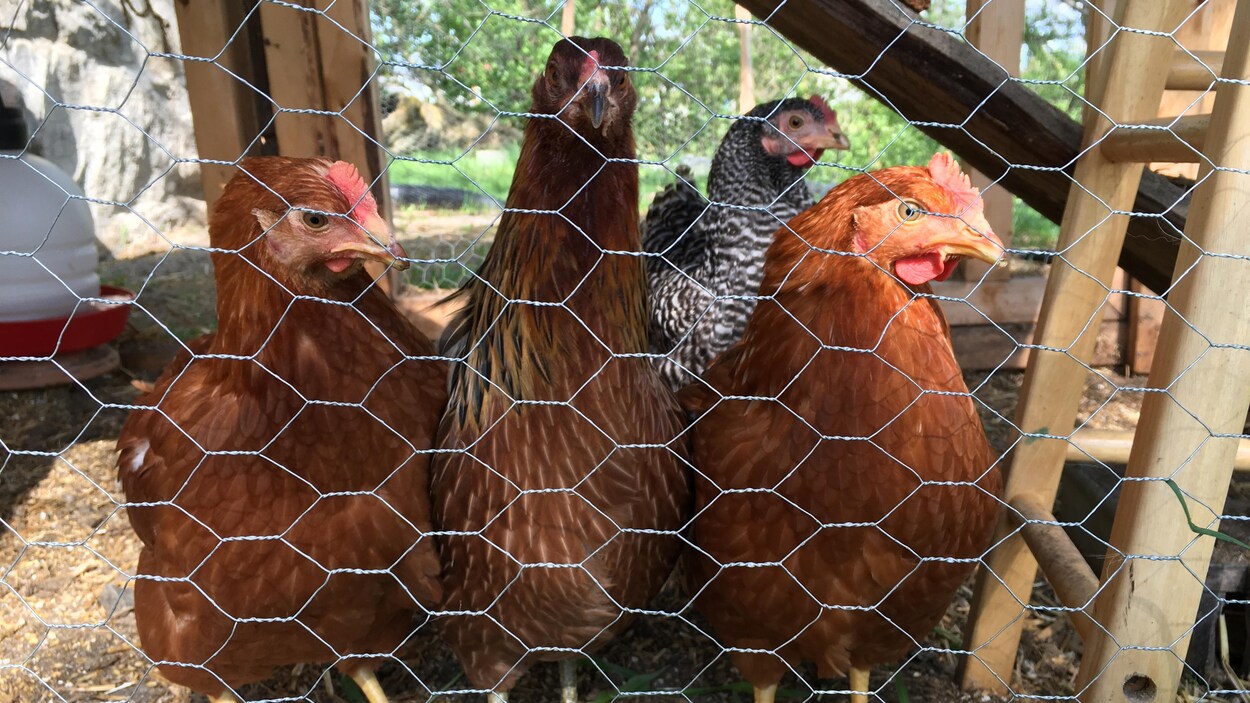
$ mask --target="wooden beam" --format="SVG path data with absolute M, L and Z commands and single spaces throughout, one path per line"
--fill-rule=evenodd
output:
M 1123 430 L 1106 430 L 1082 429 L 1073 434 L 1066 453 L 1066 462 L 1088 463 L 1094 460 L 1110 465 L 1125 465 L 1129 463 L 1134 436 L 1133 431 Z M 1237 441 L 1237 447 L 1233 462 L 1234 471 L 1250 471 L 1250 440 L 1242 439 Z
M 1109 210 L 1129 210 L 1143 174 L 1142 164 L 1109 162 L 1092 148 L 1077 162 L 1057 247 L 1065 254 L 1052 262 L 1036 334 L 1038 343 L 1049 350 L 1034 351 L 1022 386 L 1015 423 L 1023 432 L 1064 436 L 1070 432 L 1085 385 L 1086 369 L 1095 347 L 1098 320 L 1107 302 L 1117 259 L 1129 224 L 1127 216 L 1109 214 Z M 983 579 L 970 617 L 968 643 L 978 656 L 967 658 L 961 685 L 1005 693 L 1014 667 L 1025 607 L 1030 598 L 1037 565 L 1026 544 L 1004 523 L 986 565 L 998 579 Z M 1172 51 L 1170 37 L 1119 31 L 1102 51 L 1110 51 L 1103 67 L 1109 77 L 1085 132 L 1084 145 L 1096 145 L 1116 123 L 1136 123 L 1155 116 Z M 1009 502 L 1019 495 L 1033 495 L 1046 506 L 1053 503 L 1063 465 L 1066 441 L 1038 438 L 1016 445 L 1003 492 Z M 1117 11 L 1116 25 L 1161 32 L 1172 31 L 1184 17 L 1189 0 L 1162 0 L 1155 2 L 1124 2 Z
M 1076 609 L 1067 614 L 1083 641 L 1091 637 L 1094 624 L 1082 610 L 1091 604 L 1098 588 L 1099 581 L 1082 554 L 1062 527 L 1054 524 L 1057 520 L 1040 500 L 1032 496 L 1018 496 L 1010 504 L 1019 519 L 1024 520 L 1021 532 L 1062 606 Z
M 1164 117 L 1144 121 L 1140 127 L 1135 125 L 1123 125 L 1111 131 L 1101 143 L 1100 147 L 1103 157 L 1112 162 L 1136 162 L 1145 163 L 1155 161 L 1180 162 L 1198 162 L 1202 160 L 1202 152 L 1210 120 L 1210 115 L 1196 115 L 1181 117 Z
M 998 64 L 1011 76 L 1019 76 L 1025 19 L 1025 0 L 966 0 L 966 18 L 970 21 L 965 30 L 967 40 L 989 58 Z M 1005 245 L 1010 249 L 1013 230 L 1014 198 L 1009 191 L 978 170 L 973 169 L 969 175 L 973 186 L 981 190 L 986 220 Z M 960 265 L 960 276 L 965 280 L 977 281 L 982 279 L 999 280 L 1011 278 L 1008 269 L 968 258 Z
M 834 69 L 853 77 L 853 82 L 878 99 L 896 106 L 907 119 L 951 125 L 943 128 L 925 124 L 918 127 L 993 180 L 1003 176 L 1000 184 L 1056 223 L 1061 218 L 1072 182 L 1070 170 L 1081 149 L 1082 127 L 1024 85 L 1010 80 L 1005 70 L 954 35 L 916 23 L 916 17 L 891 0 L 809 0 L 801 3 L 776 0 L 741 0 L 754 15 Z M 1165 290 L 1172 272 L 1179 233 L 1188 211 L 1183 189 L 1158 176 L 1147 174 L 1142 180 L 1133 209 L 1140 213 L 1167 213 L 1162 217 L 1134 218 L 1129 227 L 1129 240 L 1120 253 L 1120 265 L 1155 291 Z M 1159 74 L 1164 75 L 1173 48 L 1169 45 Z
M 1244 307 L 1250 288 L 1246 257 L 1250 257 L 1250 210 L 1244 205 L 1250 196 L 1250 174 L 1204 167 L 1177 267 L 1177 284 L 1171 292 L 1149 385 L 1169 392 L 1146 394 L 1126 477 L 1122 487 L 1100 591 L 1091 613 L 1101 627 L 1086 644 L 1075 688 L 1084 703 L 1120 700 L 1127 683 L 1170 699 L 1177 689 L 1215 540 L 1192 532 L 1175 494 L 1161 479 L 1172 479 L 1186 496 L 1194 524 L 1214 527 L 1225 505 L 1237 444 L 1236 436 L 1243 431 L 1250 402 L 1250 355 L 1232 346 L 1250 344 L 1250 320 Z M 1213 162 L 1225 166 L 1250 164 L 1250 84 L 1220 83 L 1217 92 L 1207 150 Z M 1237 8 L 1223 71 L 1229 78 L 1250 81 L 1250 2 L 1240 2 Z M 1211 257 L 1203 252 L 1215 252 L 1241 258 Z
M 1166 90 L 1205 91 L 1214 87 L 1216 77 L 1221 75 L 1224 51 L 1204 50 L 1193 50 L 1187 51 L 1177 50 L 1174 54 L 1166 85 Z
M 193 2 L 189 0 L 176 0 L 174 5 L 183 55 L 205 59 L 205 61 L 183 61 L 199 159 L 233 162 L 246 155 L 277 153 L 271 139 L 264 143 L 258 138 L 270 120 L 271 111 L 262 94 L 267 86 L 263 56 L 253 50 L 259 46 L 259 25 L 255 18 L 255 1 L 240 3 Z M 237 169 L 231 166 L 203 164 L 201 168 L 202 187 L 207 207 L 211 207 Z

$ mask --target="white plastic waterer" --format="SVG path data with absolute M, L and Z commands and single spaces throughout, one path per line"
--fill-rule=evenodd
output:
M 97 271 L 98 260 L 93 221 L 82 191 L 71 177 L 50 161 L 26 152 L 29 137 L 21 112 L 0 103 L 0 209 L 5 215 L 0 222 L 0 322 L 63 318 L 74 311 L 82 297 L 99 297 L 101 291 Z

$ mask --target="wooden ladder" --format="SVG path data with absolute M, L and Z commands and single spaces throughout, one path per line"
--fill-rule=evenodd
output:
M 1116 30 L 1088 64 L 1089 85 L 1084 140 L 1046 289 L 1015 421 L 1023 436 L 1012 452 L 1003 499 L 1009 506 L 981 573 L 965 637 L 966 656 L 961 677 L 964 688 L 1009 692 L 1022 629 L 1039 563 L 1085 644 L 1076 690 L 1082 703 L 1172 701 L 1177 688 L 1214 541 L 1192 531 L 1172 486 L 1182 491 L 1197 526 L 1213 526 L 1222 511 L 1250 398 L 1250 351 L 1234 347 L 1250 343 L 1250 259 L 1250 220 L 1250 175 L 1222 169 L 1250 170 L 1250 84 L 1219 82 L 1212 115 L 1175 122 L 1154 120 L 1165 86 L 1208 87 L 1212 74 L 1169 70 L 1176 55 L 1178 67 L 1197 62 L 1176 48 L 1171 35 L 1195 9 L 1194 0 L 1120 0 L 1115 12 Z M 1112 278 L 1145 161 L 1197 161 L 1202 164 L 1174 274 L 1148 387 L 1165 391 L 1147 392 L 1121 490 L 1102 578 L 1098 580 L 1051 513 Z M 1220 74 L 1227 79 L 1250 79 L 1250 0 L 1239 0 Z M 1126 126 L 1170 124 L 1170 131 Z M 1202 152 L 1181 145 L 1178 136 Z

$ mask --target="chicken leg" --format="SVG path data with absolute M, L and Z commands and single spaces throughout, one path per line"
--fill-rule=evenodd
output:
M 560 659 L 560 703 L 577 703 L 577 661 L 574 659 Z
M 215 696 L 209 696 L 210 703 L 239 703 L 238 699 L 232 692 L 227 691 Z
M 775 684 L 762 688 L 758 686 L 754 687 L 754 703 L 774 703 L 778 684 Z
M 369 703 L 390 703 L 378 681 L 372 669 L 367 666 L 359 666 L 348 672 L 350 676 L 365 696 Z
M 492 691 L 486 695 L 486 703 L 508 703 L 508 692 L 504 692 Z
M 850 703 L 868 703 L 869 699 L 866 692 L 869 691 L 870 681 L 870 671 L 867 669 L 861 669 L 852 667 L 849 676 L 849 684 L 852 691 L 850 698 Z

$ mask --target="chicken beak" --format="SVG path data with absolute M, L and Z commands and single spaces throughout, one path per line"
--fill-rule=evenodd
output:
M 944 241 L 937 242 L 939 249 L 949 256 L 961 256 L 976 259 L 989 264 L 1006 264 L 1007 252 L 1001 240 L 987 226 L 981 233 L 966 225 L 962 225 L 954 228 L 956 231 Z
M 849 139 L 837 126 L 827 125 L 824 130 L 808 139 L 801 141 L 800 145 L 811 154 L 819 150 L 829 149 L 842 150 L 849 150 L 851 145 Z
M 331 250 L 331 254 L 344 254 L 367 260 L 374 260 L 392 266 L 399 271 L 409 268 L 409 263 L 406 259 L 406 252 L 390 233 L 389 226 L 379 217 L 368 223 L 370 226 L 368 230 L 361 229 L 359 238 L 340 244 Z M 382 246 L 379 242 L 390 240 L 389 246 Z
M 600 82 L 592 80 L 587 86 L 590 95 L 591 103 L 591 123 L 594 129 L 598 130 L 601 126 L 607 97 L 606 92 L 606 87 Z

